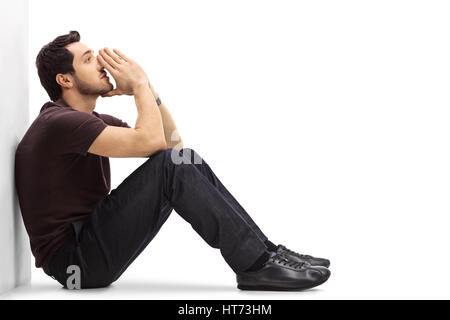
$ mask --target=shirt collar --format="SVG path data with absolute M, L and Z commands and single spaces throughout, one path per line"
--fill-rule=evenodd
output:
M 55 101 L 49 101 L 44 104 L 40 110 L 40 112 L 41 112 L 48 108 L 56 106 L 61 107 L 66 107 L 70 108 L 70 106 L 61 98 Z
M 60 98 L 53 103 L 61 107 L 67 107 L 71 108 L 65 101 L 63 98 Z

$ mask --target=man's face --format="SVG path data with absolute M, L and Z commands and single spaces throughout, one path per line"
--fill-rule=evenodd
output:
M 113 84 L 111 84 L 107 78 L 101 78 L 104 73 L 104 68 L 100 65 L 96 56 L 94 56 L 94 52 L 84 44 L 80 42 L 74 42 L 65 47 L 74 54 L 73 66 L 75 70 L 75 74 L 73 76 L 74 84 L 74 89 L 78 90 L 81 95 L 101 95 L 113 90 Z

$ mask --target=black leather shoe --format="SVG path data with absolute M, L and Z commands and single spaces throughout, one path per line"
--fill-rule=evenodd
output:
M 321 258 L 317 258 L 309 255 L 301 254 L 298 253 L 291 250 L 280 244 L 280 245 L 277 246 L 277 251 L 276 251 L 278 254 L 286 256 L 287 258 L 297 262 L 306 262 L 312 265 L 313 266 L 322 266 L 328 268 L 330 265 L 330 261 L 327 259 Z
M 237 287 L 242 290 L 277 290 L 281 291 L 296 290 L 301 290 L 311 288 L 320 285 L 329 279 L 330 272 L 327 268 L 318 266 L 312 266 L 306 262 L 296 262 L 287 258 L 282 255 L 276 254 L 265 263 L 261 269 L 254 271 L 246 271 L 236 273 Z

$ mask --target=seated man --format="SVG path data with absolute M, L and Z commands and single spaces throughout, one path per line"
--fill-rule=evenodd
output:
M 219 249 L 225 261 L 236 274 L 238 288 L 246 290 L 297 290 L 315 287 L 325 282 L 330 277 L 329 260 L 300 254 L 270 241 L 220 181 L 205 161 L 192 149 L 184 148 L 180 138 L 172 139 L 172 133 L 177 132 L 174 121 L 154 90 L 144 71 L 136 62 L 117 50 L 101 49 L 97 57 L 81 40 L 78 32 L 72 31 L 43 46 L 37 57 L 36 64 L 41 83 L 52 100 L 43 105 L 38 116 L 25 134 L 16 151 L 15 177 L 20 206 L 36 265 L 66 288 L 92 288 L 108 286 L 118 278 L 154 238 L 174 208 L 211 247 Z M 109 97 L 117 95 L 134 95 L 138 115 L 134 129 L 114 116 L 94 112 L 98 96 Z M 109 157 L 148 157 L 148 159 L 110 193 L 110 174 Z M 116 88 L 109 81 L 105 69 L 115 78 Z

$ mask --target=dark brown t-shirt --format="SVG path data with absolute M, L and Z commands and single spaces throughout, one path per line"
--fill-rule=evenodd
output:
M 62 98 L 54 102 L 48 102 L 43 105 L 38 116 L 28 129 L 17 148 L 15 158 L 15 180 L 21 212 L 26 229 L 29 236 L 31 249 L 34 256 L 36 267 L 41 267 L 49 274 L 48 265 L 51 258 L 55 252 L 64 242 L 70 234 L 70 222 L 86 219 L 98 201 L 106 197 L 110 190 L 110 171 L 109 158 L 93 154 L 87 152 L 91 144 L 107 125 L 129 127 L 127 123 L 110 115 L 94 112 L 90 114 L 73 109 Z

